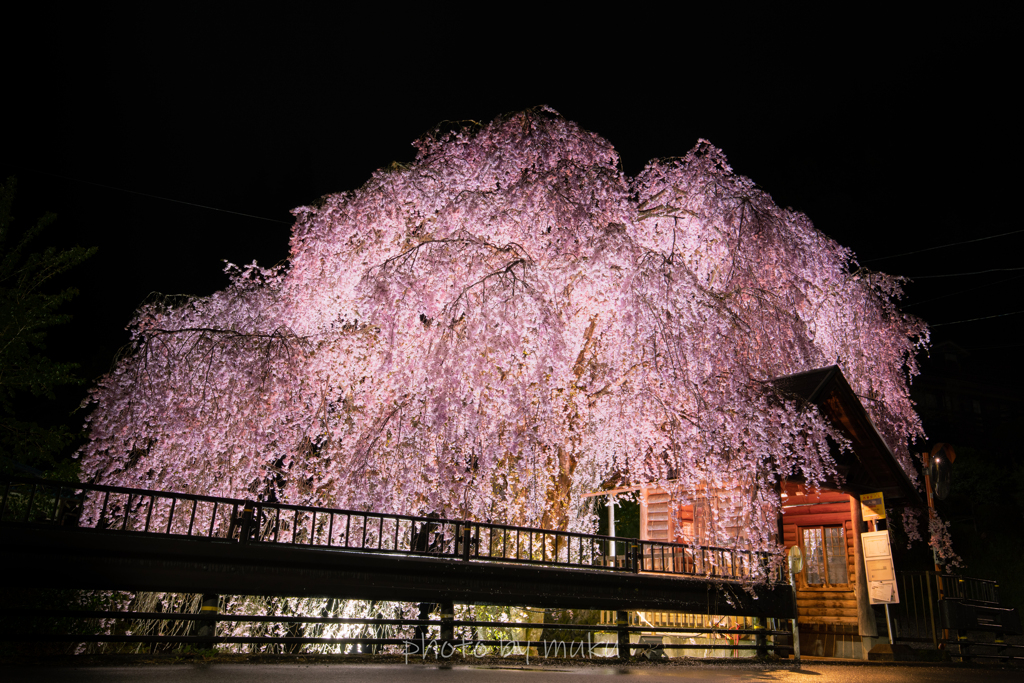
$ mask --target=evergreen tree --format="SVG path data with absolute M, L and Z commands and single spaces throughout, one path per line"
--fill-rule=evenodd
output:
M 30 252 L 31 244 L 57 217 L 48 212 L 20 236 L 12 230 L 13 218 L 11 211 L 16 184 L 12 176 L 0 186 L 0 453 L 2 470 L 10 471 L 16 462 L 44 470 L 53 468 L 60 452 L 73 438 L 74 432 L 65 425 L 49 426 L 39 423 L 37 416 L 26 414 L 26 396 L 56 399 L 55 388 L 82 382 L 75 374 L 77 364 L 56 361 L 45 354 L 45 342 L 48 328 L 68 322 L 70 315 L 59 312 L 60 306 L 76 295 L 77 289 L 69 287 L 53 292 L 49 290 L 56 278 L 94 254 L 96 249 L 77 246 L 69 249 L 46 247 L 42 251 Z

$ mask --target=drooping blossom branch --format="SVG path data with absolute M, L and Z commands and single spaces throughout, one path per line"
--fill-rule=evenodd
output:
M 914 542 L 923 541 L 920 532 L 919 520 L 920 510 L 907 506 L 901 509 L 902 527 L 907 536 L 907 548 L 910 549 Z
M 950 522 L 945 522 L 933 513 L 929 518 L 928 526 L 929 534 L 929 545 L 937 555 L 939 564 L 949 567 L 963 567 L 962 559 L 953 549 L 951 536 L 949 530 Z
M 427 513 L 591 531 L 594 520 L 582 495 L 612 481 L 622 484 L 657 483 L 692 497 L 733 490 L 728 508 L 709 516 L 711 539 L 740 517 L 747 547 L 775 550 L 776 482 L 798 474 L 817 485 L 835 471 L 828 442 L 843 440 L 816 410 L 773 392 L 771 379 L 837 362 L 904 466 L 912 472 L 905 443 L 923 434 L 906 385 L 917 370 L 913 354 L 928 339 L 924 323 L 898 311 L 899 281 L 859 267 L 852 253 L 815 230 L 806 216 L 779 208 L 752 181 L 734 173 L 721 152 L 703 140 L 685 157 L 652 161 L 635 179 L 624 176 L 611 144 L 544 107 L 422 137 L 415 162 L 378 170 L 363 187 L 296 209 L 288 265 L 277 269 L 230 267 L 230 287 L 207 298 L 152 303 L 140 309 L 132 325 L 132 347 L 93 392 L 89 442 L 82 451 L 84 473 L 102 482 L 408 513 Z

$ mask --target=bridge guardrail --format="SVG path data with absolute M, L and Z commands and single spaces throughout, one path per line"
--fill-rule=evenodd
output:
M 392 654 L 426 656 L 431 649 L 435 656 L 447 659 L 461 651 L 480 658 L 479 647 L 499 649 L 503 658 L 513 650 L 534 648 L 546 658 L 549 653 L 593 658 L 595 650 L 602 650 L 600 657 L 615 656 L 626 658 L 635 653 L 642 656 L 664 658 L 664 650 L 725 650 L 735 657 L 742 651 L 754 651 L 763 658 L 771 651 L 784 658 L 791 650 L 792 631 L 775 628 L 707 627 L 695 628 L 635 626 L 625 624 L 579 624 L 461 620 L 361 618 L 267 615 L 114 611 L 107 610 L 45 609 L 33 613 L 40 618 L 100 619 L 115 622 L 190 622 L 189 635 L 134 634 L 115 627 L 112 633 L 64 633 L 0 632 L 0 642 L 47 643 L 109 643 L 148 644 L 152 653 L 157 646 L 192 645 L 211 647 L 217 645 L 286 646 L 323 645 L 354 649 L 366 647 L 373 653 L 383 646 L 399 646 L 404 649 Z M 201 624 L 214 625 L 218 623 L 261 623 L 307 625 L 365 625 L 372 635 L 360 637 L 262 636 L 217 636 L 215 626 L 205 635 L 195 635 Z M 513 639 L 512 635 L 502 639 L 479 637 L 480 629 L 521 630 L 546 630 L 582 632 L 579 641 Z M 22 611 L 0 608 L 0 617 L 23 617 Z M 689 643 L 664 643 L 665 635 L 687 637 Z M 615 640 L 599 640 L 594 636 L 614 634 Z M 629 634 L 641 634 L 640 642 L 631 642 Z M 717 642 L 692 643 L 694 637 Z M 417 635 L 409 634 L 408 627 L 417 627 Z
M 245 544 L 286 544 L 333 550 L 415 555 L 462 560 L 538 565 L 616 572 L 639 572 L 721 580 L 784 583 L 781 568 L 772 569 L 768 554 L 739 549 L 695 546 L 472 521 L 349 510 L 100 485 L 61 482 L 17 477 L 1 479 L 0 524 L 33 524 L 65 526 L 128 534 L 153 534 Z

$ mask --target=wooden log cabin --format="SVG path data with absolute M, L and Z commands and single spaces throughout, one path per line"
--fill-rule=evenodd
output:
M 812 403 L 852 442 L 852 452 L 832 451 L 841 477 L 828 481 L 820 490 L 810 490 L 799 477 L 779 484 L 778 491 L 783 505 L 778 527 L 786 549 L 798 544 L 805 555 L 805 567 L 797 579 L 797 599 L 802 653 L 809 655 L 863 659 L 879 638 L 875 615 L 868 601 L 860 538 L 863 529 L 859 500 L 861 494 L 883 492 L 888 507 L 909 505 L 923 508 L 923 500 L 866 413 L 863 406 L 837 366 L 780 378 L 774 384 L 787 395 Z M 713 504 L 720 518 L 726 519 L 726 532 L 734 542 L 743 538 L 744 521 L 731 512 L 739 509 L 735 491 L 723 490 L 692 496 L 698 504 L 677 504 L 668 492 L 656 487 L 639 487 L 641 540 L 706 543 L 701 531 L 703 510 Z

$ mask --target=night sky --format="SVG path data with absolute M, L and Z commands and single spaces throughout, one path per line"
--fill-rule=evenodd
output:
M 911 14 L 869 16 L 734 10 L 722 16 L 581 14 L 559 17 L 494 5 L 495 17 L 455 13 L 419 17 L 312 11 L 248 15 L 241 5 L 215 9 L 146 3 L 126 9 L 63 14 L 44 10 L 5 31 L 2 175 L 19 177 L 15 213 L 23 229 L 46 209 L 59 214 L 45 244 L 99 246 L 99 254 L 64 279 L 81 290 L 71 325 L 50 334 L 53 354 L 80 362 L 88 379 L 108 370 L 134 309 L 152 292 L 206 295 L 226 285 L 222 262 L 274 264 L 286 258 L 292 208 L 363 184 L 376 168 L 415 156 L 411 142 L 442 120 L 490 121 L 499 114 L 545 103 L 615 145 L 627 174 L 635 175 L 650 158 L 685 154 L 702 137 L 723 149 L 735 169 L 767 190 L 778 204 L 806 212 L 819 229 L 856 252 L 864 265 L 901 275 L 926 276 L 1023 267 L 1024 233 L 877 261 L 904 252 L 1023 230 L 1018 203 L 1020 120 L 1019 17 L 1012 13 L 936 18 Z M 921 279 L 907 286 L 906 309 L 935 324 L 1023 311 L 1024 269 L 983 274 Z M 934 341 L 953 340 L 1008 377 L 1020 372 L 1022 314 L 934 328 Z

